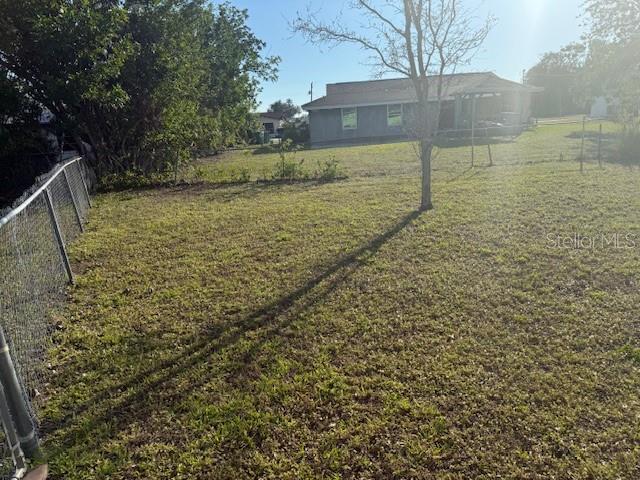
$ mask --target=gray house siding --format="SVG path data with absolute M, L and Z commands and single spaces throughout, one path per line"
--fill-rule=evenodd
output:
M 366 106 L 357 107 L 358 117 L 358 124 L 356 129 L 342 129 L 342 109 L 326 109 L 309 111 L 309 120 L 312 145 L 343 144 L 376 141 L 385 141 L 411 138 L 416 129 L 411 126 L 415 120 L 416 110 L 416 104 L 402 104 L 402 110 L 403 126 L 388 126 L 387 117 L 387 111 L 388 105 Z M 431 113 L 435 116 L 437 109 L 437 103 L 430 103 Z
M 397 138 L 408 136 L 404 127 L 388 127 L 387 122 L 387 105 L 380 106 L 366 106 L 357 108 L 357 114 L 358 120 L 356 129 L 342 129 L 342 109 L 328 109 L 311 111 L 309 117 L 312 144 L 317 145 L 332 143 L 352 143 L 356 141 L 363 141 L 376 139 Z
M 339 83 L 327 85 L 327 94 L 303 106 L 310 114 L 311 144 L 318 145 L 380 141 L 415 137 L 420 129 L 415 127 L 417 97 L 413 83 L 407 78 L 399 78 L 356 82 Z M 429 91 L 428 101 L 433 108 L 429 125 L 439 128 L 443 135 L 463 136 L 472 130 L 472 126 L 482 127 L 481 122 L 486 121 L 499 123 L 512 130 L 520 129 L 530 120 L 532 95 L 541 91 L 538 87 L 527 86 L 501 78 L 490 71 L 447 75 L 440 77 L 427 77 L 428 84 L 434 86 Z M 387 117 L 388 105 L 404 105 L 402 126 L 389 127 Z M 341 108 L 358 108 L 358 128 L 343 129 Z M 441 110 L 437 112 L 438 92 L 442 94 Z M 351 115 L 347 118 L 351 124 Z M 441 90 L 435 86 L 443 86 Z
M 387 105 L 357 107 L 358 124 L 356 129 L 342 129 L 342 108 L 313 110 L 309 112 L 309 117 L 311 144 L 317 146 L 336 144 L 350 144 L 411 138 L 417 128 L 413 128 L 416 110 L 416 104 L 403 104 L 403 125 L 399 127 L 389 127 L 387 121 Z M 475 122 L 486 120 L 502 122 L 506 127 L 519 127 L 529 120 L 531 95 L 515 93 L 492 97 L 478 98 L 476 107 Z M 456 100 L 443 102 L 439 120 L 440 132 L 462 131 L 471 129 L 472 107 L 473 99 L 460 97 Z M 433 121 L 437 115 L 437 103 L 431 102 L 430 107 Z

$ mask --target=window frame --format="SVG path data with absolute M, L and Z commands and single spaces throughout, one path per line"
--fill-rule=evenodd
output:
M 358 108 L 356 107 L 344 107 L 346 108 L 341 108 L 341 118 L 342 130 L 357 130 L 358 128 Z M 351 127 L 349 127 L 345 126 L 345 111 L 347 111 L 348 110 L 353 110 L 355 118 L 355 125 Z
M 274 134 L 276 130 L 275 127 L 275 122 L 263 122 L 263 131 L 270 134 Z
M 404 124 L 404 108 L 403 104 L 387 104 L 387 127 L 390 128 L 395 128 L 402 127 Z M 400 118 L 400 123 L 396 125 L 394 125 L 390 123 L 390 108 L 393 107 L 397 107 L 399 106 L 400 108 L 400 113 L 399 120 Z

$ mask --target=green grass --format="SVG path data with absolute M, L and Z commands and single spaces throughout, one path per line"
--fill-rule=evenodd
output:
M 77 275 L 51 357 L 54 371 L 43 428 L 54 479 L 451 479 L 492 478 L 631 479 L 640 477 L 640 329 L 638 324 L 640 241 L 635 248 L 557 249 L 550 242 L 557 236 L 640 233 L 639 170 L 607 164 L 602 170 L 590 162 L 582 175 L 575 161 L 528 164 L 526 158 L 544 159 L 539 152 L 576 151 L 577 140 L 567 137 L 577 126 L 546 126 L 522 136 L 515 145 L 495 146 L 497 166 L 487 168 L 484 155 L 469 169 L 469 148 L 441 150 L 434 163 L 434 212 L 415 213 L 419 197 L 418 168 L 411 143 L 317 150 L 299 153 L 311 159 L 337 158 L 350 174 L 348 180 L 326 183 L 220 185 L 209 183 L 98 195 L 88 230 L 71 249 Z M 202 163 L 203 176 L 217 182 L 225 168 L 248 168 L 255 177 L 278 157 L 239 153 Z
M 353 176 L 364 177 L 398 175 L 420 175 L 420 166 L 416 159 L 416 146 L 410 142 L 403 142 L 364 147 L 342 147 L 299 151 L 293 156 L 287 157 L 302 163 L 304 167 L 312 171 L 317 168 L 317 163 L 335 158 Z M 491 147 L 494 164 L 505 166 L 517 164 L 553 162 L 574 162 L 581 154 L 582 124 L 577 124 L 543 125 L 530 132 L 526 132 L 515 141 L 505 139 Z M 199 163 L 196 168 L 200 178 L 213 183 L 236 183 L 248 180 L 255 181 L 268 180 L 280 159 L 277 153 L 256 154 L 252 149 L 232 152 L 213 159 L 207 159 Z M 436 179 L 451 180 L 457 177 L 471 166 L 471 146 L 457 148 L 435 149 L 434 173 Z M 593 162 L 597 157 L 597 135 L 599 124 L 591 121 L 586 127 L 585 156 Z M 479 138 L 475 150 L 475 166 L 489 166 L 489 151 L 484 138 Z M 603 128 L 605 139 L 602 158 L 606 158 L 607 150 L 606 135 L 617 130 L 613 123 L 604 123 Z M 484 134 L 479 130 L 479 137 Z

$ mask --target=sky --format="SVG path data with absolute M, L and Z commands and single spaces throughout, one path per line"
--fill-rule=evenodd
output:
M 258 99 L 262 110 L 278 99 L 292 98 L 296 104 L 304 104 L 310 100 L 309 91 L 311 82 L 314 82 L 314 99 L 324 95 L 327 83 L 365 80 L 373 78 L 372 68 L 366 64 L 368 55 L 356 46 L 345 45 L 330 49 L 325 46 L 310 44 L 298 35 L 292 33 L 288 25 L 298 10 L 304 11 L 308 4 L 322 15 L 332 19 L 341 10 L 346 0 L 232 0 L 232 4 L 249 11 L 249 25 L 256 35 L 266 43 L 265 55 L 278 55 L 282 60 L 279 66 L 279 79 L 275 82 L 264 82 Z M 464 71 L 492 71 L 507 79 L 521 81 L 523 70 L 533 67 L 545 52 L 557 50 L 568 43 L 579 39 L 582 32 L 579 19 L 581 0 L 466 0 L 466 5 L 475 8 L 480 18 L 490 14 L 496 18 L 496 23 L 485 43 L 470 65 L 464 67 Z

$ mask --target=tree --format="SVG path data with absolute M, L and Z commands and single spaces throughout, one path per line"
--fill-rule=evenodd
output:
M 130 34 L 140 49 L 134 61 L 126 65 L 123 77 L 127 83 L 126 90 L 136 92 L 130 104 L 130 118 L 137 119 L 135 112 L 147 110 L 148 114 L 142 123 L 132 123 L 130 130 L 132 143 L 127 148 L 131 160 L 137 168 L 145 166 L 154 170 L 188 161 L 193 150 L 202 148 L 217 149 L 237 142 L 245 136 L 251 118 L 250 113 L 254 106 L 259 79 L 274 79 L 277 58 L 261 58 L 264 43 L 255 37 L 246 24 L 247 13 L 225 3 L 213 8 L 203 7 L 198 3 L 188 2 L 181 8 L 176 8 L 176 2 L 164 1 L 151 3 L 133 10 L 130 19 Z
M 471 10 L 465 8 L 462 0 L 352 0 L 350 6 L 359 22 L 351 26 L 345 25 L 346 14 L 328 22 L 322 20 L 309 9 L 303 14 L 298 13 L 291 25 L 293 30 L 302 34 L 308 41 L 325 43 L 333 46 L 346 43 L 357 45 L 370 54 L 372 65 L 379 76 L 389 73 L 397 74 L 410 78 L 416 94 L 417 104 L 416 117 L 413 122 L 415 133 L 420 142 L 420 156 L 422 176 L 421 210 L 432 209 L 431 186 L 431 159 L 441 106 L 447 88 L 445 76 L 466 65 L 485 40 L 493 24 L 492 17 L 480 22 L 475 18 Z M 429 103 L 432 96 L 436 99 L 434 103 Z
M 640 0 L 585 0 L 584 5 L 586 22 L 589 29 L 586 39 L 599 39 L 608 43 L 626 43 L 638 35 L 640 31 Z
M 16 79 L 0 72 L 0 206 L 6 205 L 32 185 L 34 178 L 50 169 L 56 156 L 50 155 L 52 146 L 49 138 L 42 135 L 39 120 L 41 109 L 37 104 L 24 95 L 19 84 Z
M 539 62 L 527 72 L 526 79 L 528 84 L 544 88 L 544 92 L 537 96 L 534 108 L 535 116 L 560 116 L 570 114 L 584 113 L 584 107 L 587 101 L 584 94 L 583 75 L 586 61 L 587 49 L 582 43 L 572 43 L 558 51 L 545 53 Z
M 621 115 L 625 121 L 635 123 L 640 110 L 640 0 L 586 0 L 584 4 L 586 24 L 588 32 L 583 39 L 589 50 L 586 68 L 586 74 L 593 95 L 603 95 L 614 98 L 619 102 Z
M 297 115 L 301 113 L 301 109 L 299 106 L 295 105 L 292 99 L 288 99 L 284 101 L 280 100 L 275 102 L 269 107 L 268 112 L 281 113 L 285 120 L 289 121 Z
M 91 145 L 95 154 L 95 166 L 99 174 L 138 170 L 144 173 L 166 170 L 190 158 L 193 150 L 204 147 L 218 147 L 232 143 L 245 134 L 255 100 L 259 79 L 275 79 L 278 58 L 263 58 L 261 53 L 265 45 L 246 25 L 247 13 L 226 3 L 213 6 L 204 0 L 111 0 L 96 2 L 89 0 L 0 0 L 0 75 L 14 80 L 21 95 L 52 112 L 65 130 Z

